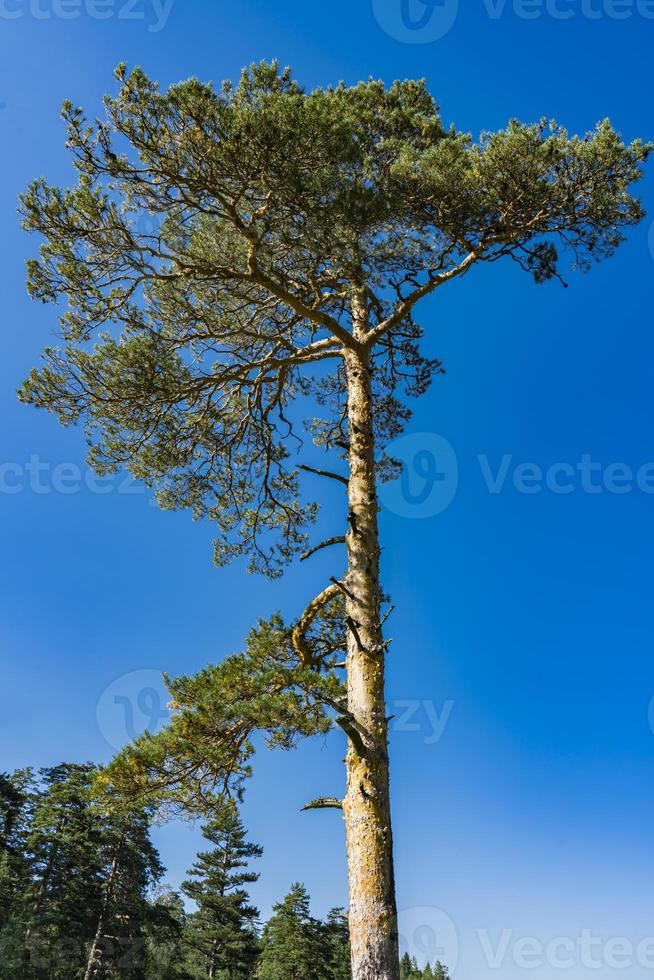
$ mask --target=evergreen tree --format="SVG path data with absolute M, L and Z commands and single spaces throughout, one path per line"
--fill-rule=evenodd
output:
M 439 961 L 437 961 L 434 966 L 433 974 L 434 980 L 450 980 L 449 969 Z
M 351 957 L 348 920 L 344 910 L 339 908 L 330 910 L 324 929 L 328 945 L 328 960 L 325 966 L 324 976 L 332 980 L 351 980 Z
M 263 930 L 262 949 L 257 976 L 259 980 L 320 980 L 329 975 L 324 968 L 329 955 L 329 949 L 320 923 L 311 917 L 309 907 L 309 897 L 303 885 L 295 883 L 284 900 L 273 907 L 273 914 Z
M 164 507 L 187 507 L 217 523 L 216 559 L 220 564 L 246 554 L 254 567 L 275 576 L 302 549 L 317 507 L 300 494 L 299 472 L 323 476 L 344 487 L 347 519 L 320 546 L 345 546 L 346 575 L 323 584 L 292 629 L 293 645 L 305 674 L 293 669 L 288 681 L 314 692 L 316 675 L 343 677 L 328 646 L 308 642 L 317 615 L 338 597 L 345 604 L 347 701 L 339 695 L 330 714 L 347 735 L 347 793 L 312 804 L 342 807 L 348 828 L 349 908 L 354 980 L 397 980 L 399 967 L 393 870 L 382 602 L 377 482 L 399 473 L 388 447 L 411 416 L 406 399 L 424 393 L 442 365 L 421 355 L 417 304 L 483 263 L 512 260 L 538 283 L 562 279 L 559 249 L 568 250 L 576 269 L 611 255 L 644 212 L 630 189 L 651 149 L 638 141 L 626 146 L 607 121 L 581 139 L 552 124 L 524 125 L 516 121 L 478 141 L 445 126 L 424 82 L 364 83 L 305 91 L 278 65 L 259 64 L 244 72 L 239 85 L 214 89 L 192 78 L 163 93 L 143 72 L 118 69 L 119 93 L 106 101 L 106 119 L 92 126 L 70 102 L 63 107 L 79 180 L 69 192 L 37 180 L 22 199 L 25 227 L 44 235 L 40 258 L 29 263 L 29 290 L 43 302 L 66 298 L 61 348 L 50 348 L 21 391 L 22 399 L 57 413 L 64 423 L 85 421 L 92 463 L 101 474 L 123 465 L 157 489 Z M 231 752 L 210 738 L 201 746 L 183 738 L 176 748 L 206 760 L 200 771 L 208 786 L 221 786 L 234 772 L 226 765 L 254 730 L 313 733 L 301 696 L 290 718 L 287 698 L 263 688 L 231 727 L 218 718 L 220 740 L 231 734 Z M 294 400 L 314 403 L 307 426 L 333 462 L 319 466 L 306 440 L 294 439 Z M 239 705 L 247 704 L 251 678 L 233 665 Z M 162 225 L 153 235 L 138 229 L 141 214 L 160 215 Z M 174 769 L 182 783 L 197 769 L 186 761 Z M 290 461 L 291 449 L 300 446 L 298 467 Z M 153 758 L 146 738 L 143 766 Z
M 434 980 L 434 974 L 432 970 L 431 966 L 428 962 L 422 974 L 423 980 Z
M 24 915 L 24 895 L 30 883 L 30 870 L 26 855 L 26 841 L 34 803 L 34 780 L 30 770 L 21 770 L 11 774 L 0 774 L 0 979 L 5 980 L 14 980 L 21 966 L 24 953 L 25 922 Z
M 203 836 L 214 846 L 211 850 L 200 853 L 189 874 L 189 879 L 183 883 L 182 890 L 197 906 L 197 910 L 189 917 L 184 934 L 184 941 L 189 950 L 189 961 L 195 976 L 236 980 L 251 976 L 258 952 L 258 943 L 255 929 L 258 912 L 250 903 L 245 886 L 258 880 L 258 874 L 247 869 L 249 862 L 263 853 L 260 847 L 247 841 L 236 806 L 226 805 L 203 828 Z
M 25 859 L 26 839 L 33 800 L 33 777 L 30 770 L 20 770 L 10 775 L 0 773 L 0 956 L 2 944 L 2 931 L 19 907 L 22 894 L 28 882 L 29 869 Z
M 31 885 L 26 891 L 24 904 L 25 934 L 24 977 L 52 980 L 83 976 L 86 946 L 93 934 L 101 906 L 102 866 L 100 829 L 91 812 L 89 798 L 93 767 L 89 765 L 62 764 L 41 772 L 43 787 L 37 799 L 27 841 L 27 855 L 30 867 Z
M 187 917 L 181 897 L 168 886 L 160 886 L 153 897 L 147 923 L 147 959 L 146 980 L 190 980 L 190 975 L 185 966 L 182 939 L 187 920 Z
M 6 867 L 15 870 L 19 846 L 21 850 L 20 889 L 13 888 L 9 908 L 2 911 L 4 923 L 0 923 L 0 977 L 15 980 L 107 980 L 120 977 L 126 980 L 143 980 L 146 961 L 146 934 L 157 918 L 146 895 L 163 870 L 149 838 L 149 819 L 146 812 L 107 810 L 95 805 L 90 792 L 95 768 L 89 765 L 64 764 L 40 771 L 40 783 L 35 786 L 29 771 L 0 779 L 0 891 L 6 892 Z
M 101 901 L 95 929 L 88 953 L 84 980 L 119 977 L 129 980 L 144 980 L 147 961 L 147 947 L 148 931 L 154 912 L 148 898 L 151 889 L 161 877 L 164 870 L 149 835 L 149 817 L 145 811 L 123 813 L 110 811 L 103 814 L 96 810 L 95 818 L 101 825 L 101 847 L 100 858 L 102 866 Z
M 405 952 L 400 963 L 400 980 L 413 980 L 414 975 L 413 972 L 413 968 L 411 958 L 407 952 Z

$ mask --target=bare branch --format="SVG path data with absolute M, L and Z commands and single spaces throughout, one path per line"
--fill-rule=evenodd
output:
M 300 464 L 298 469 L 320 476 L 332 479 L 342 483 L 346 486 L 348 486 L 349 482 L 347 478 L 339 474 L 324 470 L 314 468 L 308 465 Z
M 340 544 L 344 544 L 346 540 L 345 536 L 334 536 L 320 543 L 303 554 L 300 559 L 303 562 L 318 552 L 333 545 Z
M 359 601 L 356 597 L 342 582 L 331 576 L 330 580 L 336 588 L 344 594 L 345 596 L 353 601 L 358 603 Z
M 462 275 L 470 268 L 479 257 L 479 250 L 472 250 L 458 265 L 447 271 L 431 277 L 427 281 L 417 288 L 398 306 L 394 312 L 366 335 L 366 345 L 369 349 L 409 314 L 418 301 L 431 293 L 444 283 Z
M 343 804 L 341 800 L 331 797 L 323 797 L 312 801 L 303 806 L 301 812 L 323 809 L 343 809 Z

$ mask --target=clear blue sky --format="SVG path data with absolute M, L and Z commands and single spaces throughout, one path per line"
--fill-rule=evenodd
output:
M 647 714 L 654 687 L 652 636 L 653 473 L 628 493 L 589 493 L 577 471 L 570 492 L 521 493 L 522 463 L 577 465 L 590 454 L 594 484 L 616 478 L 615 462 L 637 469 L 654 460 L 652 293 L 654 266 L 647 219 L 613 260 L 585 276 L 570 273 L 570 288 L 535 286 L 513 266 L 484 268 L 441 293 L 422 310 L 427 350 L 444 358 L 448 373 L 417 406 L 410 432 L 446 436 L 459 463 L 457 492 L 444 512 L 418 518 L 391 494 L 382 513 L 384 582 L 398 608 L 391 621 L 388 696 L 397 716 L 392 747 L 398 898 L 415 950 L 436 924 L 447 959 L 455 959 L 449 923 L 457 929 L 461 980 L 561 976 L 553 961 L 588 932 L 606 942 L 621 937 L 635 944 L 654 933 L 654 739 Z M 440 0 L 422 32 L 414 26 L 428 11 L 420 0 L 402 11 L 401 0 L 303 2 L 177 0 L 169 11 L 148 0 L 0 0 L 0 124 L 5 151 L 1 186 L 3 355 L 0 361 L 0 528 L 4 558 L 0 571 L 0 650 L 2 661 L 0 769 L 78 759 L 107 760 L 127 729 L 114 695 L 135 699 L 136 721 L 153 703 L 147 690 L 156 671 L 189 672 L 238 648 L 255 617 L 279 608 L 290 617 L 336 567 L 331 555 L 273 584 L 210 564 L 211 527 L 156 510 L 136 487 L 115 483 L 103 494 L 79 487 L 74 467 L 84 468 L 83 436 L 18 403 L 14 392 L 55 326 L 55 311 L 27 301 L 23 261 L 37 245 L 17 230 L 16 195 L 37 174 L 64 184 L 72 178 L 57 110 L 67 96 L 95 114 L 118 61 L 141 65 L 164 85 L 193 74 L 218 82 L 254 59 L 278 57 L 307 85 L 426 75 L 446 120 L 475 133 L 516 116 L 526 121 L 553 116 L 573 131 L 584 131 L 607 114 L 626 138 L 654 136 L 651 63 L 654 5 L 643 0 L 563 0 L 515 4 L 510 0 Z M 342 826 L 336 814 L 299 814 L 306 799 L 341 791 L 339 738 L 287 755 L 260 755 L 244 812 L 252 837 L 266 847 L 256 898 L 265 914 L 296 878 L 307 882 L 317 914 L 346 901 Z M 649 977 L 646 947 L 630 958 L 610 943 L 590 950 L 602 965 L 592 970 L 578 945 L 568 976 L 609 978 L 626 961 L 625 978 Z M 177 883 L 192 858 L 198 836 L 186 826 L 156 831 L 171 882 Z M 524 970 L 527 937 L 568 940 Z M 507 954 L 494 969 L 487 949 L 504 939 Z M 451 455 L 445 476 L 435 493 L 455 489 Z M 497 494 L 488 491 L 504 457 L 505 480 Z M 442 736 L 436 739 L 432 719 L 450 711 Z M 652 204 L 652 168 L 640 192 Z M 134 671 L 148 671 L 108 689 L 112 681 Z M 431 435 L 409 446 L 436 447 Z M 410 719 L 402 702 L 419 704 Z

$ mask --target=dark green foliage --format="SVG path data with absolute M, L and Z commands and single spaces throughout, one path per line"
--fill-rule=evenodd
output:
M 187 917 L 182 900 L 179 895 L 166 885 L 157 889 L 151 902 L 146 924 L 147 938 L 147 969 L 146 974 L 147 980 L 190 980 L 190 975 L 186 969 L 183 945 L 183 938 Z
M 420 969 L 416 959 L 411 957 L 406 952 L 401 959 L 400 968 L 400 980 L 450 980 L 448 969 L 437 960 L 433 967 L 428 962 L 423 970 Z
M 102 834 L 90 810 L 89 791 L 93 774 L 93 766 L 63 764 L 41 772 L 42 783 L 26 843 L 31 882 L 25 893 L 21 916 L 25 926 L 25 949 L 23 961 L 25 976 L 39 980 L 80 975 L 86 963 L 86 945 L 94 935 L 102 901 L 103 862 L 101 852 Z
M 349 929 L 347 915 L 343 909 L 331 909 L 324 927 L 325 936 L 327 940 L 329 952 L 328 966 L 325 974 L 332 980 L 351 980 L 351 967 Z
M 147 939 L 156 925 L 161 926 L 166 909 L 151 908 L 148 898 L 149 892 L 161 877 L 164 870 L 149 835 L 149 818 L 145 812 L 136 812 L 99 814 L 96 807 L 93 816 L 101 834 L 102 887 L 101 902 L 92 944 L 87 959 L 91 964 L 91 977 L 104 978 L 122 977 L 126 980 L 144 980 L 147 961 Z
M 0 891 L 3 901 L 0 922 L 0 977 L 4 980 L 83 980 L 91 963 L 90 977 L 101 980 L 120 977 L 129 980 L 146 980 L 147 937 L 162 919 L 161 912 L 148 902 L 148 892 L 164 871 L 149 838 L 149 818 L 143 811 L 104 810 L 94 803 L 90 791 L 95 770 L 91 765 L 64 764 L 41 771 L 38 782 L 28 773 L 19 772 L 0 780 Z
M 322 924 L 310 916 L 309 897 L 303 885 L 295 884 L 283 901 L 274 906 L 273 915 L 264 928 L 262 940 L 262 951 L 258 969 L 258 980 L 323 980 L 330 975 L 324 966 L 329 959 L 329 947 Z
M 41 771 L 37 778 L 28 770 L 0 776 L 0 980 L 199 980 L 208 976 L 223 980 L 285 977 L 308 979 L 351 980 L 348 920 L 342 909 L 332 909 L 324 923 L 310 916 L 307 891 L 298 884 L 278 906 L 260 938 L 257 914 L 247 890 L 259 877 L 249 866 L 262 849 L 248 841 L 234 803 L 216 809 L 202 831 L 211 847 L 199 854 L 182 887 L 191 907 L 185 909 L 180 896 L 167 887 L 155 888 L 164 870 L 150 838 L 150 813 L 115 805 L 101 807 L 92 791 L 95 770 L 92 765 L 64 764 Z
M 27 832 L 33 806 L 33 777 L 30 770 L 22 770 L 9 775 L 0 773 L 0 931 L 7 925 L 17 899 L 21 896 L 29 881 L 29 869 L 25 856 Z
M 259 951 L 256 931 L 257 911 L 250 903 L 245 886 L 254 883 L 259 875 L 247 869 L 249 862 L 262 854 L 261 848 L 248 842 L 236 808 L 232 805 L 224 807 L 203 829 L 203 835 L 214 846 L 211 850 L 200 853 L 181 889 L 195 904 L 198 910 L 189 916 L 184 935 L 184 943 L 188 952 L 187 961 L 194 977 L 220 977 L 226 980 L 240 980 L 252 975 Z

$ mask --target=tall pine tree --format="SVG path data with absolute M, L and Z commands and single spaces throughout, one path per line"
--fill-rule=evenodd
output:
M 383 625 L 377 481 L 399 474 L 389 446 L 410 419 L 409 400 L 424 393 L 442 365 L 420 353 L 422 331 L 415 318 L 420 303 L 483 264 L 513 262 L 538 283 L 562 280 L 560 251 L 582 269 L 613 254 L 644 212 L 630 189 L 651 149 L 639 141 L 626 146 L 607 120 L 581 139 L 548 122 L 526 125 L 516 121 L 477 140 L 443 125 L 437 105 L 422 81 L 338 85 L 307 92 L 275 64 L 258 64 L 243 72 L 240 83 L 215 89 L 192 78 L 163 92 L 141 70 L 118 69 L 119 92 L 105 102 L 107 118 L 91 125 L 71 102 L 63 107 L 79 182 L 67 191 L 37 179 L 21 200 L 25 227 L 43 235 L 40 257 L 29 263 L 29 290 L 38 300 L 68 302 L 61 319 L 62 346 L 51 349 L 20 392 L 24 400 L 86 426 L 91 462 L 101 474 L 127 464 L 135 475 L 158 489 L 162 505 L 209 516 L 217 524 L 216 557 L 219 564 L 246 555 L 254 568 L 274 575 L 304 550 L 317 507 L 300 492 L 299 473 L 327 478 L 344 491 L 342 518 L 306 556 L 325 546 L 343 547 L 343 565 L 316 587 L 292 634 L 297 657 L 312 674 L 334 675 L 337 663 L 306 640 L 317 615 L 337 597 L 344 601 L 347 657 L 344 676 L 348 697 L 338 696 L 331 716 L 348 736 L 346 789 L 326 804 L 344 809 L 350 877 L 349 911 L 354 980 L 397 980 L 399 965 L 393 867 Z M 303 698 L 294 720 L 285 715 L 286 701 L 272 697 L 232 727 L 236 745 L 253 729 L 302 728 Z M 190 752 L 216 761 L 213 785 L 230 777 L 222 752 L 185 740 Z M 300 406 L 308 411 L 307 425 L 327 463 L 295 432 Z M 147 214 L 161 219 L 155 232 L 139 223 Z M 195 768 L 186 763 L 176 770 L 184 782 Z M 237 678 L 239 692 L 247 695 L 250 677 Z

